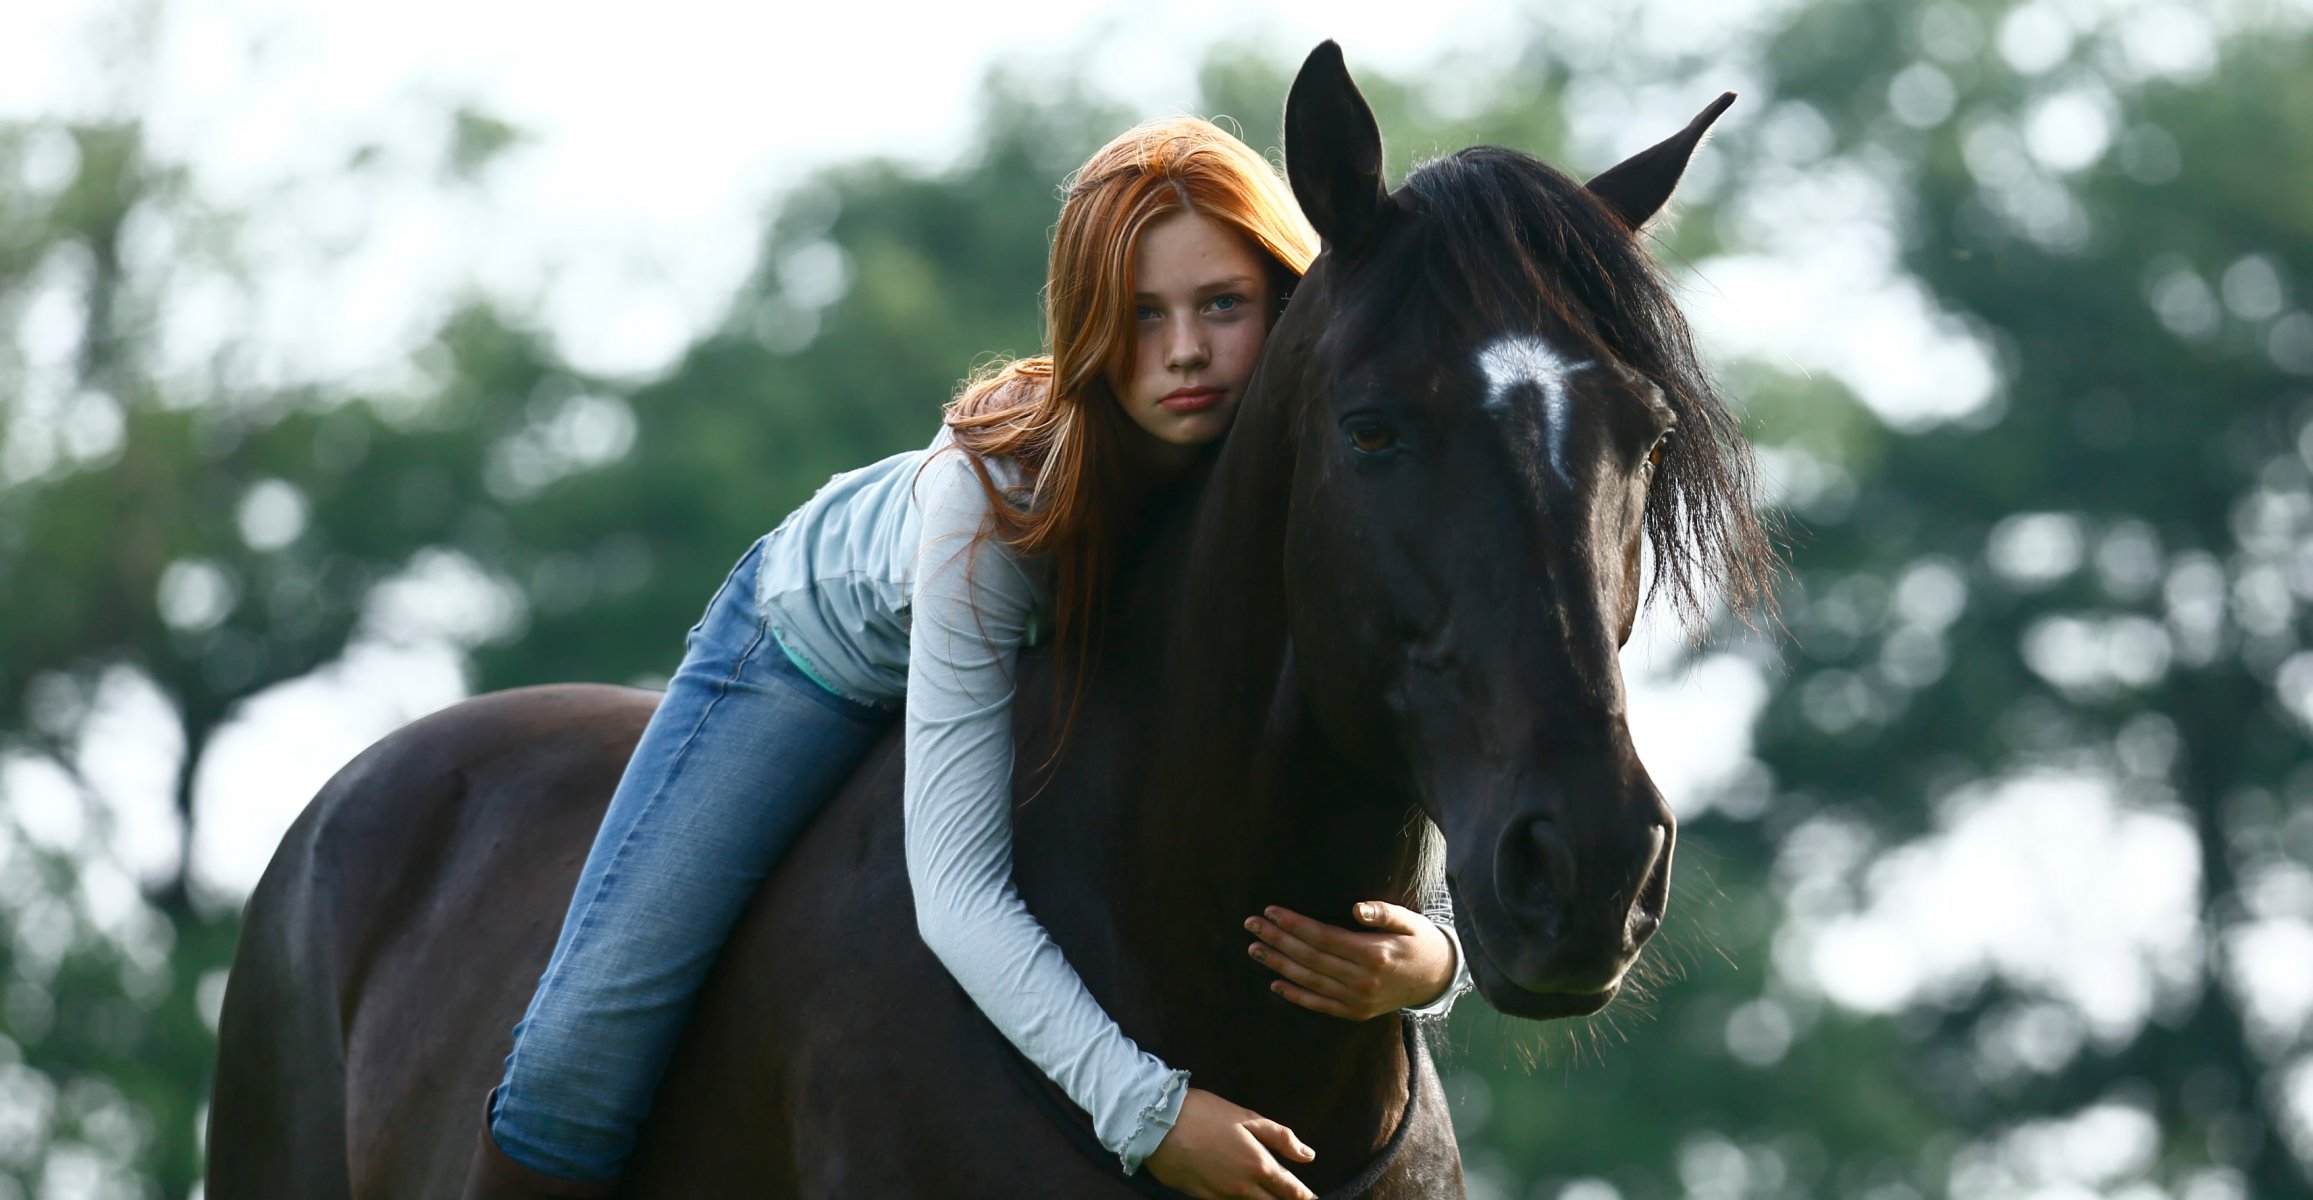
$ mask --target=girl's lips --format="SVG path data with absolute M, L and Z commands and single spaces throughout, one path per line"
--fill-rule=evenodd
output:
M 1160 399 L 1160 405 L 1169 412 L 1182 413 L 1201 411 L 1218 404 L 1226 394 L 1217 388 L 1179 391 Z

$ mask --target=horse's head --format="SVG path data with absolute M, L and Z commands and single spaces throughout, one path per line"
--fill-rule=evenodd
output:
M 1692 612 L 1701 575 L 1754 585 L 1765 548 L 1749 505 L 1747 449 L 1693 357 L 1683 323 L 1635 232 L 1663 203 L 1724 96 L 1681 134 L 1584 185 L 1521 153 L 1481 146 L 1422 167 L 1394 194 L 1383 184 L 1378 129 L 1329 42 L 1305 63 L 1286 106 L 1286 145 L 1292 188 L 1327 245 L 1275 332 L 1264 372 L 1294 396 L 1292 493 L 1285 534 L 1286 618 L 1313 707 L 1329 741 L 1361 770 L 1408 786 L 1446 835 L 1448 873 L 1474 978 L 1497 1009 L 1531 1018 L 1586 1014 L 1608 1003 L 1664 915 L 1676 821 L 1631 746 L 1618 655 L 1641 606 L 1641 545 L 1652 538 L 1657 584 Z

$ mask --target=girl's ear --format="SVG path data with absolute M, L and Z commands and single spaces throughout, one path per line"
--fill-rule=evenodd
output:
M 1679 133 L 1631 157 L 1590 180 L 1585 186 L 1636 232 L 1668 202 L 1692 155 L 1710 127 L 1736 98 L 1735 93 L 1724 93 L 1709 105 Z
M 1375 119 L 1345 67 L 1339 47 L 1329 39 L 1315 48 L 1304 62 L 1287 98 L 1284 125 L 1288 177 L 1297 200 L 1312 226 L 1334 252 L 1353 250 L 1374 235 L 1388 200 L 1382 176 L 1382 144 Z

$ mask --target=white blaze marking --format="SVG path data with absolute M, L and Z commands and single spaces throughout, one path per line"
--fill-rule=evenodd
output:
M 1480 369 L 1487 382 L 1486 408 L 1498 412 L 1507 412 L 1511 392 L 1522 384 L 1533 384 L 1542 392 L 1547 418 L 1547 437 L 1551 462 L 1562 477 L 1568 474 L 1564 451 L 1564 435 L 1570 419 L 1567 379 L 1592 365 L 1587 361 L 1569 363 L 1545 340 L 1527 333 L 1502 336 L 1481 348 L 1478 356 Z

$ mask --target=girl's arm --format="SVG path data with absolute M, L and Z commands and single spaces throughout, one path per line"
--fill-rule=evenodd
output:
M 904 810 L 907 864 L 921 937 L 979 1007 L 1019 1050 L 1092 1116 L 1097 1137 L 1133 1172 L 1175 1126 L 1187 1088 L 1187 1072 L 1173 1069 L 1135 1044 L 1102 1009 L 1018 896 L 1011 873 L 1012 702 L 1017 654 L 1035 592 L 1008 550 L 992 542 L 968 551 L 987 509 L 976 478 L 960 451 L 936 454 L 916 480 L 924 527 L 915 577 L 905 727 Z

